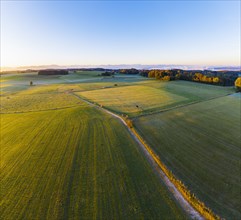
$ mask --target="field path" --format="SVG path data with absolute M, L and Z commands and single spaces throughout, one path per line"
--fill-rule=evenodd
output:
M 73 93 L 71 94 L 73 95 L 86 103 L 91 106 L 101 110 L 113 116 L 114 117 L 119 119 L 126 127 L 135 141 L 138 143 L 141 149 L 151 165 L 154 168 L 158 175 L 173 195 L 179 204 L 183 209 L 191 218 L 192 219 L 196 219 L 200 220 L 204 219 L 199 212 L 196 211 L 182 195 L 179 191 L 171 181 L 165 174 L 156 162 L 152 155 L 150 154 L 140 137 L 135 134 L 128 126 L 124 119 L 122 118 L 118 115 L 112 112 L 86 100 Z

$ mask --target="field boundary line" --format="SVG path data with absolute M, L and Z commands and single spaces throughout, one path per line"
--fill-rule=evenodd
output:
M 141 117 L 146 116 L 152 115 L 160 113 L 162 113 L 177 109 L 186 107 L 192 105 L 198 104 L 204 102 L 205 102 L 216 99 L 228 96 L 235 94 L 236 93 L 228 93 L 228 94 L 220 96 L 214 97 L 204 100 L 190 102 L 185 104 L 179 105 L 172 107 L 156 111 L 152 112 L 147 112 L 143 114 L 131 117 L 130 118 L 134 120 Z
M 204 219 L 220 219 L 220 217 L 216 215 L 192 194 L 190 193 L 181 181 L 176 178 L 167 168 L 157 155 L 156 155 L 152 149 L 144 140 L 138 133 L 132 125 L 130 126 L 126 120 L 120 116 L 104 108 L 81 97 L 73 93 L 71 94 L 83 101 L 89 105 L 94 107 L 107 113 L 120 120 L 125 127 L 126 127 L 133 138 L 138 144 L 143 152 L 148 161 L 155 170 L 168 189 L 185 212 L 193 219 L 203 220 Z

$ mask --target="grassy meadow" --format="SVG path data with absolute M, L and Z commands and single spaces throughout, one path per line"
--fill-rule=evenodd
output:
M 2 113 L 16 113 L 21 112 L 36 111 L 40 111 L 52 109 L 55 109 L 71 107 L 81 104 L 80 100 L 73 96 L 68 94 L 63 93 L 55 94 L 33 94 L 29 95 L 25 94 L 26 95 L 20 94 L 17 95 L 7 96 L 1 98 L 1 102 L 0 109 Z
M 132 115 L 133 113 L 137 113 L 150 110 L 162 108 L 172 105 L 174 103 L 185 101 L 186 99 L 180 96 L 164 91 L 150 87 L 138 85 L 134 85 L 134 86 L 111 88 L 106 89 L 100 92 L 99 90 L 89 91 L 77 93 L 87 99 L 97 103 L 116 112 L 120 113 L 124 113 Z
M 219 215 L 228 219 L 239 219 L 241 216 L 240 209 L 241 205 L 240 200 L 241 185 L 240 178 L 240 149 L 240 136 L 241 132 L 240 127 L 240 117 L 241 119 L 240 107 L 241 99 L 237 96 L 229 96 L 220 98 L 165 112 L 137 118 L 134 122 L 136 128 L 144 139 L 149 143 L 162 160 L 173 172 L 194 194 Z
M 59 84 L 34 86 L 21 91 L 1 96 L 1 158 L 0 181 L 1 186 L 0 205 L 0 215 L 2 219 L 122 219 L 188 219 L 183 211 L 175 201 L 171 194 L 156 175 L 135 141 L 121 122 L 113 117 L 82 102 L 74 96 L 67 92 L 69 84 L 65 86 L 62 82 L 61 87 L 64 91 L 57 91 Z M 58 108 L 70 107 L 63 109 Z
M 100 72 L 81 71 L 62 76 L 39 76 L 35 73 L 1 75 L 0 113 L 1 119 L 1 159 L 0 182 L 1 186 L 0 205 L 0 215 L 2 219 L 141 219 L 188 219 L 184 212 L 156 174 L 136 142 L 122 123 L 106 113 L 78 99 L 75 95 L 100 105 L 116 113 L 129 115 L 132 119 L 135 127 L 141 135 L 160 157 L 165 164 L 196 196 L 221 217 L 236 219 L 240 218 L 240 144 L 240 99 L 238 95 L 226 96 L 235 90 L 230 87 L 221 87 L 182 81 L 162 82 L 137 76 L 116 75 L 114 78 L 98 76 Z M 28 85 L 33 80 L 33 86 Z
M 103 78 L 99 76 L 98 75 L 103 72 L 99 71 L 82 71 L 78 72 L 74 72 L 67 75 L 54 75 L 50 76 L 42 75 L 38 75 L 37 72 L 29 73 L 18 73 L 10 74 L 12 73 L 0 75 L 0 81 L 1 95 L 8 95 L 13 94 L 20 91 L 31 90 L 36 90 L 40 89 L 35 87 L 47 86 L 51 87 L 51 91 L 54 91 L 60 87 L 64 85 L 69 84 L 85 82 L 99 81 Z M 34 86 L 33 85 L 30 89 L 29 87 L 30 81 L 32 81 Z
M 202 101 L 218 97 L 233 93 L 234 89 L 230 87 L 223 87 L 197 83 L 191 82 L 179 81 L 163 82 L 155 80 L 145 80 L 147 81 L 142 81 L 125 84 L 126 86 L 107 88 L 101 91 L 97 89 L 93 91 L 88 91 L 78 92 L 77 94 L 82 97 L 92 102 L 97 103 L 102 106 L 115 112 L 121 114 L 126 114 L 131 117 L 139 116 L 145 114 L 149 114 L 154 112 L 163 111 L 168 109 L 182 106 L 190 103 Z
M 234 93 L 234 91 L 233 87 L 226 87 L 211 85 L 201 83 L 186 81 L 177 81 L 165 82 L 159 81 L 151 82 L 151 81 L 148 83 L 144 85 L 152 87 L 159 89 L 175 94 L 180 95 L 186 98 L 191 102 L 196 101 L 201 101 L 226 95 Z

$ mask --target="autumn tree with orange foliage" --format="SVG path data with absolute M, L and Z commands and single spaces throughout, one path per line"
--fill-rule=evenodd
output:
M 235 82 L 235 86 L 238 92 L 241 92 L 241 77 L 238 77 Z
M 219 71 L 199 70 L 184 70 L 176 69 L 166 70 L 155 69 L 147 71 L 142 71 L 142 75 L 150 78 L 154 78 L 165 81 L 180 80 L 178 79 L 182 80 L 193 81 L 202 83 L 219 85 L 226 86 L 232 86 L 238 76 L 238 71 Z M 235 87 L 239 88 L 239 85 Z
M 217 83 L 221 82 L 220 81 L 219 77 L 214 77 L 213 79 L 213 83 L 217 84 Z

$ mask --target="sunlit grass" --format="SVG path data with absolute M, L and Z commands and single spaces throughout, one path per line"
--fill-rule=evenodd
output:
M 103 90 L 98 90 L 76 93 L 86 98 L 103 106 L 111 109 L 118 112 L 131 114 L 135 113 L 139 113 L 150 110 L 155 109 L 163 108 L 171 105 L 175 103 L 181 102 L 187 100 L 184 97 L 170 93 L 165 91 L 145 86 L 138 85 L 132 86 L 112 88 L 107 89 Z
M 138 118 L 133 123 L 142 136 L 148 142 L 168 168 L 170 168 L 177 177 L 200 199 L 217 214 L 228 219 L 239 219 L 241 215 L 239 207 L 241 206 L 239 197 L 241 184 L 240 179 L 240 137 L 241 133 L 240 126 L 240 120 L 241 116 L 240 109 L 240 98 L 233 96 L 228 96 L 182 108 L 166 112 Z
M 3 219 L 92 219 L 96 218 L 105 219 L 159 219 L 163 218 L 180 219 L 186 218 L 181 209 L 173 200 L 172 196 L 160 182 L 137 145 L 124 126 L 116 119 L 94 108 L 88 107 L 83 103 L 83 107 L 34 113 L 8 114 L 1 116 L 1 167 L 0 174 L 1 194 L 0 199 L 1 209 L 0 214 Z
M 21 94 L 1 97 L 1 102 L 0 109 L 2 113 L 26 112 L 31 111 L 37 111 L 67 107 L 76 106 L 80 104 L 80 100 L 73 96 L 68 94 L 62 93 L 58 94 L 34 94 L 29 95 L 25 94 L 26 95 Z

